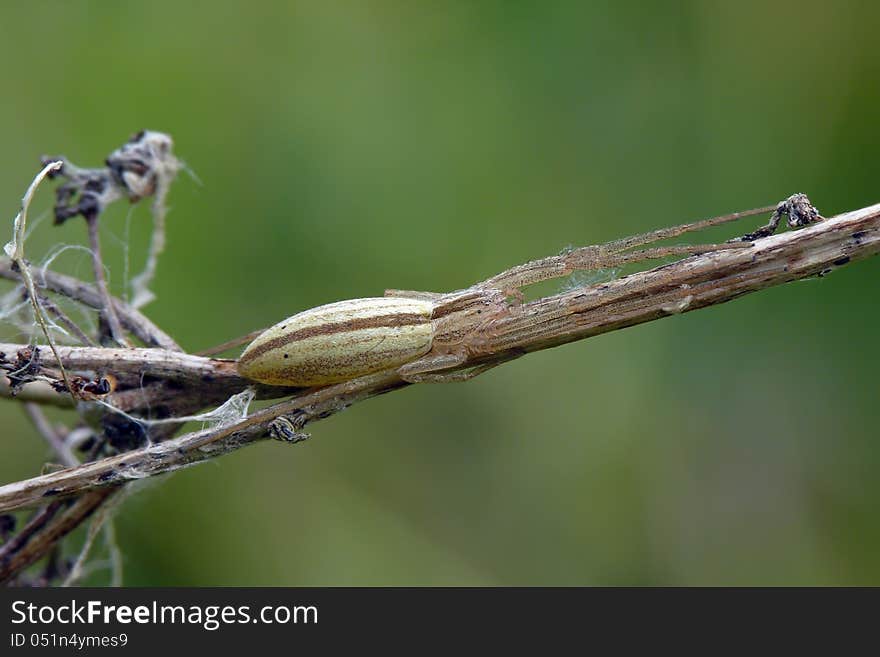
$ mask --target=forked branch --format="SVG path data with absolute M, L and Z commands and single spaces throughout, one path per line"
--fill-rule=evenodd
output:
M 802 229 L 759 239 L 751 247 L 710 252 L 594 286 L 576 289 L 523 304 L 485 329 L 480 356 L 463 364 L 462 368 L 507 361 L 533 351 L 549 348 L 633 325 L 729 301 L 744 294 L 799 279 L 825 275 L 837 268 L 880 252 L 880 203 L 828 219 Z M 278 417 L 292 418 L 298 429 L 373 396 L 409 385 L 395 372 L 385 372 L 322 388 L 298 390 L 287 400 L 223 426 L 192 433 L 107 458 L 0 487 L 0 512 L 25 508 L 167 472 L 230 452 L 266 437 L 269 424 Z M 161 350 L 130 350 L 128 359 L 120 359 L 120 350 L 107 350 L 106 368 L 126 368 L 134 362 L 143 374 L 198 380 L 208 368 L 217 378 L 206 386 L 220 380 L 235 381 L 228 361 L 203 358 Z M 64 356 L 75 371 L 75 363 L 88 364 L 88 370 L 100 365 L 94 349 L 67 348 Z M 240 380 L 225 389 L 228 393 L 247 384 Z

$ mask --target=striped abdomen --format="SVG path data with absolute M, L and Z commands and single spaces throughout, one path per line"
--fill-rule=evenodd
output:
M 349 300 L 325 305 L 295 315 L 266 330 L 247 347 L 237 363 L 238 371 L 244 377 L 267 384 L 294 386 L 313 386 L 324 385 L 403 365 L 425 354 L 431 349 L 433 333 L 431 318 L 433 306 L 427 301 L 403 298 L 384 297 Z

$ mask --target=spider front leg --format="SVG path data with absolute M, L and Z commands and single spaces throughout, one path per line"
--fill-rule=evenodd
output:
M 487 363 L 460 370 L 448 371 L 464 364 L 467 359 L 466 355 L 452 353 L 446 354 L 427 355 L 411 363 L 406 364 L 398 369 L 398 373 L 404 381 L 411 383 L 451 383 L 467 381 L 497 366 L 499 362 Z
M 658 247 L 633 251 L 631 249 L 731 222 L 741 218 L 774 210 L 775 206 L 766 207 L 720 216 L 627 237 L 602 244 L 581 247 L 562 254 L 537 260 L 515 267 L 482 282 L 474 287 L 503 289 L 508 292 L 540 282 L 565 277 L 576 271 L 613 268 L 634 262 L 714 251 L 749 247 L 747 237 L 732 243 Z

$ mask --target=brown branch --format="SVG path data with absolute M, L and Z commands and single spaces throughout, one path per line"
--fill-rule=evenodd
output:
M 157 378 L 175 380 L 192 384 L 215 384 L 240 390 L 250 384 L 238 376 L 235 369 L 235 360 L 212 359 L 170 350 L 151 348 L 78 347 L 58 346 L 58 354 L 63 365 L 68 369 L 74 371 L 111 371 L 117 376 L 131 375 L 138 376 L 146 375 Z M 13 354 L 27 346 L 22 344 L 0 343 L 0 353 Z M 53 356 L 46 349 L 43 364 L 50 366 L 55 365 Z
M 77 467 L 80 463 L 79 459 L 75 456 L 70 448 L 64 441 L 64 437 L 58 433 L 44 413 L 41 407 L 37 404 L 33 402 L 28 402 L 24 404 L 24 409 L 26 414 L 34 425 L 38 432 L 42 435 L 62 464 L 68 467 Z
M 167 399 L 174 399 L 176 410 L 191 412 L 220 402 L 252 386 L 260 399 L 274 399 L 288 394 L 295 389 L 258 384 L 238 376 L 233 359 L 214 359 L 161 349 L 57 346 L 57 351 L 62 364 L 67 370 L 91 376 L 97 373 L 111 373 L 125 385 L 119 391 L 104 398 L 107 403 L 123 411 L 152 406 Z M 53 391 L 49 387 L 35 388 L 40 381 L 27 384 L 20 393 L 5 383 L 5 377 L 0 376 L 0 397 L 13 397 L 35 402 L 56 405 L 71 405 L 70 399 Z M 52 353 L 41 349 L 39 358 L 45 374 L 53 374 L 56 363 Z M 8 360 L 29 346 L 21 344 L 0 343 L 0 353 Z M 0 366 L 4 359 L 0 355 Z
M 370 375 L 340 384 L 305 392 L 286 401 L 254 413 L 245 419 L 221 427 L 194 432 L 147 447 L 0 487 L 0 513 L 28 507 L 105 486 L 123 483 L 179 469 L 235 450 L 243 446 L 265 438 L 267 427 L 276 417 L 296 415 L 298 424 L 328 416 L 354 403 L 406 385 L 395 372 Z
M 105 274 L 103 260 L 101 253 L 99 229 L 99 220 L 97 214 L 87 214 L 86 219 L 93 269 L 98 293 L 101 299 L 101 315 L 107 323 L 111 336 L 116 343 L 125 346 L 130 346 L 126 337 L 121 323 L 114 306 Z
M 803 229 L 761 239 L 751 248 L 711 252 L 606 283 L 536 300 L 513 308 L 511 312 L 483 327 L 478 350 L 461 368 L 513 359 L 525 353 L 548 348 L 602 333 L 728 301 L 741 295 L 790 281 L 827 273 L 838 267 L 880 253 L 880 204 L 822 221 Z M 193 433 L 105 459 L 0 487 L 0 512 L 24 508 L 174 470 L 229 452 L 263 438 L 270 423 L 278 417 L 292 416 L 297 427 L 328 416 L 356 402 L 407 385 L 396 372 L 385 372 L 322 388 L 298 391 L 291 399 L 255 413 L 238 422 Z M 109 367 L 148 366 L 184 380 L 196 380 L 204 368 L 225 373 L 210 383 L 233 378 L 230 363 L 180 354 L 176 361 L 162 350 L 121 350 L 105 350 L 103 363 Z M 86 349 L 62 348 L 72 364 L 95 366 L 96 355 Z
M 23 531 L 0 548 L 0 585 L 7 582 L 44 556 L 65 536 L 75 529 L 111 496 L 117 491 L 111 487 L 87 492 L 72 502 L 60 501 L 51 504 L 39 512 Z

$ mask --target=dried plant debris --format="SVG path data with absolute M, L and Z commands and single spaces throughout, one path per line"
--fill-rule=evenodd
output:
M 788 226 L 792 228 L 801 227 L 824 220 L 819 212 L 804 193 L 795 193 L 779 203 L 773 212 L 767 225 L 742 237 L 739 241 L 753 241 L 771 235 L 776 231 L 783 216 L 788 216 Z
M 70 382 L 72 388 L 75 392 L 77 398 L 84 400 L 89 401 L 101 398 L 115 391 L 117 383 L 116 377 L 111 374 L 107 374 L 90 378 L 82 376 L 75 376 L 71 377 Z M 56 392 L 62 392 L 67 389 L 63 381 L 54 380 L 50 384 Z
M 307 415 L 303 413 L 293 413 L 286 416 L 283 415 L 274 419 L 268 426 L 268 435 L 273 439 L 292 444 L 304 441 L 310 438 L 310 434 L 301 431 L 305 425 L 308 419 Z
M 12 395 L 17 394 L 25 384 L 37 380 L 42 368 L 40 349 L 35 346 L 28 346 L 18 351 L 14 358 L 10 358 L 7 354 L 0 352 L 0 371 L 4 372 L 9 382 Z
M 12 535 L 16 527 L 16 519 L 14 515 L 10 514 L 0 515 L 0 543 L 5 543 Z
M 122 198 L 135 202 L 154 194 L 172 180 L 182 165 L 172 153 L 173 143 L 171 137 L 161 132 L 142 130 L 134 135 L 128 142 L 111 153 L 106 160 L 106 168 L 80 168 L 63 156 L 44 156 L 41 162 L 61 161 L 62 165 L 59 171 L 50 174 L 50 178 L 61 177 L 67 181 L 56 189 L 55 224 L 63 224 L 67 219 L 80 215 L 89 220 L 100 214 L 113 202 Z
M 60 170 L 52 175 L 62 176 L 67 181 L 56 190 L 55 223 L 62 224 L 69 218 L 81 215 L 88 222 L 92 252 L 99 252 L 96 223 L 99 216 L 114 201 L 125 198 L 134 203 L 146 197 L 152 197 L 153 230 L 149 249 L 143 271 L 132 279 L 132 306 L 138 309 L 156 298 L 149 288 L 157 270 L 158 258 L 165 246 L 166 196 L 178 172 L 184 165 L 172 152 L 173 142 L 170 136 L 161 132 L 142 130 L 134 135 L 126 144 L 112 152 L 106 159 L 104 168 L 90 169 L 78 167 L 63 157 L 43 157 L 44 162 L 59 160 L 62 164 Z M 112 309 L 104 309 L 114 338 L 124 343 L 118 322 L 112 315 Z M 95 279 L 102 288 L 106 286 L 95 262 Z

